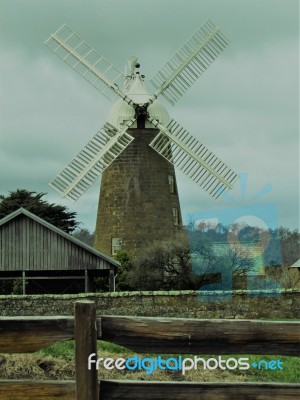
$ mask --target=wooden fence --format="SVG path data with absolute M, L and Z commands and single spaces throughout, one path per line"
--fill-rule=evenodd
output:
M 147 400 L 161 399 L 184 400 L 215 400 L 240 399 L 279 400 L 298 399 L 300 394 L 300 384 L 267 383 L 222 383 L 161 382 L 107 380 L 97 380 L 97 372 L 94 363 L 92 369 L 88 371 L 87 364 L 88 356 L 96 352 L 97 338 L 124 346 L 140 353 L 183 354 L 265 354 L 298 356 L 299 352 L 300 337 L 299 323 L 294 321 L 230 320 L 200 320 L 196 319 L 105 316 L 96 318 L 94 302 L 82 301 L 75 303 L 75 317 L 0 317 L 0 353 L 17 353 L 32 352 L 61 341 L 75 339 L 75 362 L 76 374 L 75 381 L 0 380 L 0 400 L 38 400 L 60 399 L 69 400 L 110 400 L 114 399 Z

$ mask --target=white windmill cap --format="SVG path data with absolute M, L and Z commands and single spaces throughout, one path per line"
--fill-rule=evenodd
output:
M 147 103 L 151 96 L 149 92 L 145 89 L 144 82 L 138 72 L 131 81 L 129 85 L 127 86 L 126 95 L 136 104 L 142 105 L 146 103 Z
M 135 116 L 135 112 L 134 108 L 125 101 L 123 99 L 119 99 L 113 104 L 108 113 L 106 121 L 118 127 L 123 125 L 127 121 L 131 120 Z M 126 94 L 135 104 L 142 105 L 148 102 L 148 101 L 152 96 L 148 93 L 140 76 L 136 75 L 135 79 L 133 79 L 131 85 L 130 85 Z M 162 125 L 167 125 L 171 119 L 166 109 L 158 100 L 154 100 L 148 107 L 149 116 L 159 121 Z M 150 122 L 146 120 L 145 128 L 152 128 L 154 127 Z M 136 123 L 130 127 L 136 127 Z

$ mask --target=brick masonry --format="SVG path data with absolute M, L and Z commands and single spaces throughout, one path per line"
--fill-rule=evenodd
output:
M 96 226 L 94 248 L 110 255 L 112 238 L 122 238 L 122 249 L 131 250 L 139 249 L 157 242 L 172 241 L 184 234 L 182 227 L 182 221 L 174 167 L 148 145 L 159 131 L 155 129 L 129 129 L 128 133 L 135 138 L 131 143 L 102 174 L 101 185 Z M 171 194 L 167 176 L 173 176 L 175 192 Z M 173 208 L 178 210 L 179 225 L 174 225 Z

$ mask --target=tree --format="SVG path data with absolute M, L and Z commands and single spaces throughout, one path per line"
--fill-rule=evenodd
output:
M 289 228 L 281 227 L 277 230 L 280 238 L 282 255 L 282 264 L 285 266 L 289 266 L 291 265 L 299 259 L 300 237 L 300 233 L 296 230 L 291 231 Z
M 277 266 L 275 267 L 271 267 L 266 270 L 266 273 L 267 277 L 279 283 L 282 288 L 289 289 L 300 289 L 300 273 L 297 268 L 291 268 L 284 266 Z
M 15 191 L 11 191 L 7 197 L 0 195 L 0 219 L 4 218 L 4 217 L 22 207 L 48 222 L 68 233 L 73 232 L 79 224 L 76 220 L 76 212 L 70 212 L 65 206 L 57 205 L 53 203 L 52 204 L 41 198 L 47 193 L 30 192 L 24 189 L 18 189 Z
M 251 246 L 248 250 L 246 246 L 236 246 L 233 244 L 230 245 L 225 242 L 213 242 L 209 239 L 200 239 L 196 232 L 190 236 L 191 257 L 193 268 L 193 273 L 199 276 L 200 282 L 199 288 L 206 284 L 214 284 L 216 289 L 231 290 L 234 284 L 234 289 L 241 288 L 244 282 L 246 274 L 254 267 L 253 256 L 251 253 Z M 209 286 L 213 289 L 213 286 Z
M 121 264 L 118 270 L 118 274 L 116 287 L 118 291 L 127 290 L 197 290 L 208 284 L 215 284 L 218 288 L 220 283 L 226 288 L 231 289 L 233 280 L 239 285 L 253 265 L 251 257 L 223 243 L 212 243 L 207 240 L 197 240 L 191 240 L 190 247 L 175 243 L 169 243 L 157 244 L 150 247 L 146 248 L 138 254 L 132 253 L 120 252 L 116 257 Z
M 94 240 L 94 233 L 90 233 L 88 229 L 82 228 L 84 229 L 77 229 L 74 233 L 73 231 L 73 236 L 77 239 L 89 245 L 89 246 L 93 246 Z
M 134 267 L 134 262 L 135 254 L 132 252 L 127 252 L 123 250 L 122 250 L 117 253 L 116 257 L 116 260 L 120 262 L 120 266 L 118 268 L 118 272 L 116 282 L 116 291 L 130 291 L 135 289 L 133 282 L 131 282 L 130 274 Z
M 177 290 L 198 289 L 197 277 L 192 271 L 189 248 L 180 244 L 168 243 L 154 245 L 143 250 L 131 260 L 132 266 L 127 275 L 126 279 L 126 283 L 134 290 Z

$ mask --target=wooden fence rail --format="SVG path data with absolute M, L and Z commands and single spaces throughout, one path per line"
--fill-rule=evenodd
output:
M 232 354 L 236 353 L 245 354 L 274 354 L 295 356 L 299 355 L 300 332 L 299 330 L 300 324 L 296 321 L 233 320 L 208 320 L 173 318 L 103 316 L 96 319 L 97 333 L 97 338 L 124 346 L 141 353 L 153 352 L 191 354 L 196 352 L 202 354 Z M 61 341 L 74 339 L 74 317 L 0 317 L 0 352 L 11 353 L 17 353 L 32 352 Z M 78 302 L 75 306 L 80 307 L 83 302 Z
M 242 399 L 279 400 L 298 399 L 300 392 L 300 384 L 264 383 L 209 383 L 161 382 L 102 380 L 98 383 L 95 363 L 89 371 L 86 363 L 89 355 L 97 352 L 97 339 L 103 340 L 122 345 L 140 353 L 183 354 L 265 354 L 298 356 L 299 352 L 300 338 L 299 323 L 295 321 L 229 320 L 205 320 L 174 318 L 158 318 L 136 317 L 104 316 L 96 318 L 95 305 L 89 301 L 75 302 L 75 317 L 0 317 L 0 353 L 15 353 L 32 352 L 65 340 L 75 339 L 75 364 L 76 372 L 75 381 L 0 380 L 0 400 L 41 400 L 52 399 L 73 400 L 152 399 L 192 400 L 190 399 L 213 400 Z

